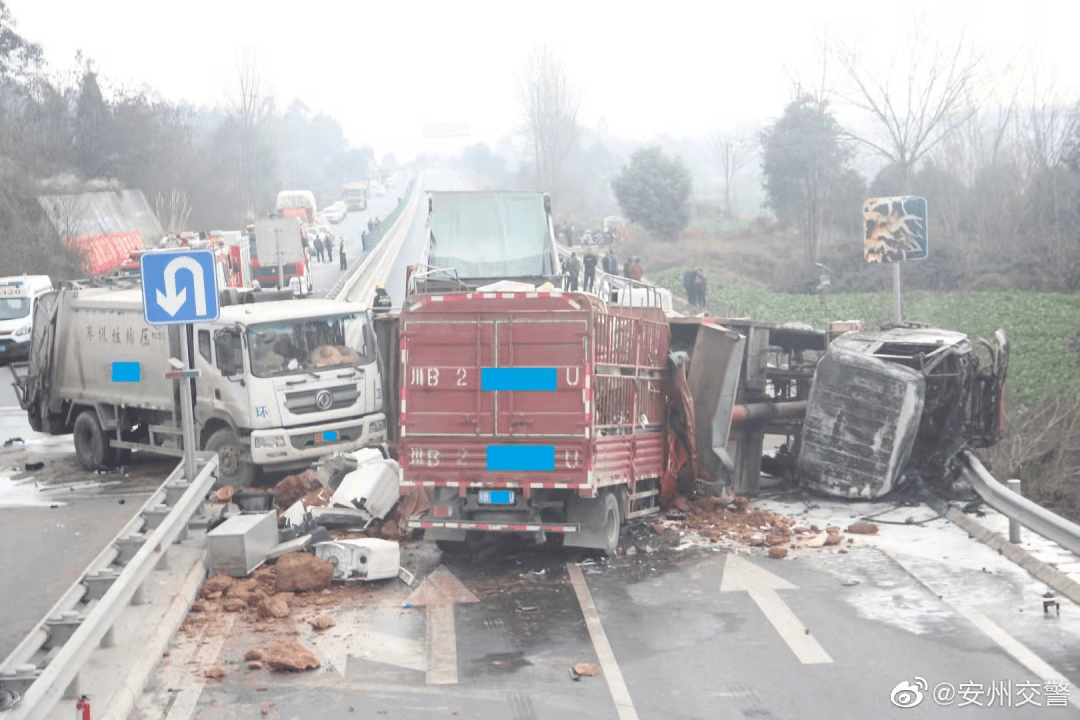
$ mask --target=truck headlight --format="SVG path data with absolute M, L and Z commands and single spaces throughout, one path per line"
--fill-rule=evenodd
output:
M 273 435 L 271 436 L 257 436 L 253 438 L 253 448 L 266 448 L 285 447 L 285 437 L 277 435 Z
M 31 325 L 26 325 L 20 328 L 13 334 L 20 337 L 28 335 L 31 333 L 32 327 Z
M 372 434 L 381 432 L 385 432 L 386 428 L 386 420 L 384 419 L 372 421 L 369 425 L 369 434 Z

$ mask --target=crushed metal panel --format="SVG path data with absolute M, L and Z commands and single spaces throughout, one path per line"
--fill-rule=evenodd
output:
M 745 337 L 724 327 L 702 323 L 698 329 L 687 379 L 694 402 L 695 424 L 695 444 L 697 449 L 699 466 L 706 479 L 715 482 L 720 480 L 722 465 L 732 466 L 732 462 L 727 449 L 732 413 L 735 404 L 746 341 Z
M 317 557 L 327 560 L 333 565 L 333 576 L 335 580 L 359 579 L 374 580 L 398 577 L 400 566 L 400 545 L 396 542 L 374 538 L 360 538 L 320 542 L 313 546 Z
M 897 488 L 915 441 L 925 401 L 925 379 L 917 371 L 865 355 L 833 348 L 818 363 L 809 399 L 796 465 L 798 476 L 810 489 L 836 497 L 872 499 L 880 497 Z
M 371 460 L 361 465 L 344 477 L 331 499 L 333 505 L 355 508 L 369 515 L 369 520 L 380 520 L 386 517 L 398 500 L 400 473 L 398 463 L 393 460 Z

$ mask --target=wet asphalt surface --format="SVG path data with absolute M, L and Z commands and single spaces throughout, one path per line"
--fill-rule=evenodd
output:
M 399 581 L 383 581 L 361 609 L 341 617 L 332 632 L 344 641 L 354 638 L 343 675 L 330 661 L 320 638 L 300 637 L 323 658 L 323 667 L 307 673 L 278 673 L 244 668 L 243 653 L 261 640 L 240 634 L 226 639 L 215 661 L 229 671 L 224 679 L 206 681 L 190 716 L 210 720 L 229 718 L 495 718 L 508 720 L 641 718 L 974 717 L 1040 718 L 1077 715 L 1071 708 L 987 705 L 992 682 L 1043 682 L 880 550 L 867 546 L 842 555 L 826 551 L 782 561 L 768 560 L 759 549 L 740 557 L 797 587 L 777 593 L 829 655 L 830 663 L 802 664 L 747 592 L 719 592 L 729 553 L 705 549 L 663 550 L 606 560 L 574 551 L 538 547 L 474 555 L 441 555 L 429 544 L 412 542 L 403 554 L 420 578 L 441 562 L 479 601 L 455 606 L 457 683 L 429 684 L 422 668 L 388 649 L 395 640 L 407 641 L 416 655 L 423 655 L 428 618 L 424 608 L 401 606 L 412 590 Z M 604 665 L 599 676 L 573 678 L 569 669 L 578 662 L 602 664 L 568 574 L 568 562 L 581 570 L 618 666 Z M 949 704 L 936 704 L 928 693 L 916 708 L 897 708 L 888 699 L 898 683 L 924 677 L 930 685 L 976 683 L 985 687 L 976 704 L 955 696 Z M 623 677 L 633 707 L 618 708 L 607 677 L 613 669 Z M 1055 658 L 1075 673 L 1075 655 L 1069 650 Z M 164 717 L 171 695 L 159 685 L 157 697 Z M 187 668 L 193 684 L 202 684 L 198 666 Z M 1042 640 L 1063 630 L 1044 626 Z

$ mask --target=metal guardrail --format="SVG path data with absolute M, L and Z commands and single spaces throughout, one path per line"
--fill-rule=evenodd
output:
M 372 250 L 343 286 L 336 297 L 343 300 L 350 300 L 354 302 L 369 303 L 374 293 L 375 283 L 385 281 L 385 275 L 408 230 L 414 208 L 418 208 L 422 193 L 414 192 L 393 225 L 387 230 L 385 238 Z M 415 186 L 421 186 L 419 175 Z M 396 240 L 389 237 L 396 234 Z
M 985 502 L 1010 518 L 1016 520 L 1035 533 L 1060 545 L 1075 554 L 1080 555 L 1080 527 L 1014 492 L 996 480 L 970 451 L 964 451 L 962 455 L 965 465 L 963 472 L 968 481 Z
M 193 482 L 184 483 L 184 464 L 179 465 L 79 578 L 0 666 L 0 687 L 11 703 L 10 708 L 0 712 L 2 720 L 36 720 L 48 716 L 70 688 L 76 687 L 79 672 L 97 647 L 104 642 L 121 613 L 128 604 L 138 604 L 142 584 L 173 543 L 185 538 L 189 522 L 214 484 L 218 463 L 217 454 L 199 453 L 200 470 Z
M 386 244 L 381 241 L 393 231 L 405 210 L 411 203 L 415 195 L 416 188 L 420 186 L 420 174 L 416 175 L 410 183 L 401 201 L 391 213 L 381 221 L 380 228 L 375 234 L 378 239 L 374 241 L 374 247 L 366 253 L 359 263 L 351 266 L 326 295 L 327 298 L 338 299 L 344 299 L 359 277 L 371 266 L 374 257 L 381 257 L 380 249 Z

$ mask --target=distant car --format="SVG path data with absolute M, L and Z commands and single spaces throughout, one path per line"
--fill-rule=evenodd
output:
M 327 221 L 334 224 L 342 222 L 345 219 L 347 211 L 345 205 L 336 202 L 335 204 L 323 210 L 323 215 Z
M 373 191 L 376 196 L 381 196 L 386 194 L 386 190 L 381 184 L 373 186 Z

